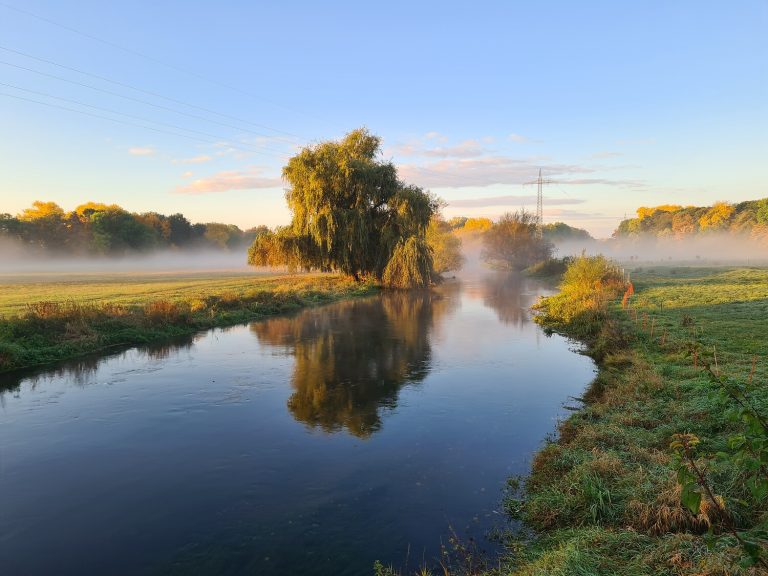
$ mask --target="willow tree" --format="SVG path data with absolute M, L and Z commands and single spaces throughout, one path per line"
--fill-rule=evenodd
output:
M 297 268 L 339 271 L 357 278 L 369 275 L 381 280 L 393 255 L 402 255 L 404 245 L 424 244 L 425 233 L 431 218 L 438 210 L 438 202 L 419 187 L 404 184 L 398 177 L 395 165 L 380 159 L 380 139 L 363 128 L 348 133 L 341 141 L 329 141 L 306 147 L 289 160 L 283 171 L 283 177 L 287 184 L 286 199 L 292 214 L 291 224 L 277 232 L 258 237 L 250 252 L 249 263 L 254 264 L 284 264 Z M 419 257 L 418 282 L 409 284 L 427 285 L 433 276 L 431 255 L 428 250 L 427 257 Z

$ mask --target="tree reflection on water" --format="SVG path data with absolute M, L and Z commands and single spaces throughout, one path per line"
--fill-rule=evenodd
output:
M 382 412 L 396 407 L 398 392 L 405 384 L 421 382 L 429 372 L 431 360 L 430 334 L 436 322 L 456 301 L 433 292 L 390 292 L 375 298 L 349 301 L 322 308 L 306 310 L 292 317 L 277 318 L 251 324 L 251 329 L 262 344 L 284 347 L 295 359 L 291 383 L 294 391 L 287 404 L 294 418 L 312 428 L 331 433 L 344 429 L 355 436 L 366 438 L 381 428 Z
M 522 326 L 530 320 L 529 313 L 530 306 L 533 304 L 532 297 L 526 290 L 527 281 L 522 275 L 515 273 L 499 273 L 486 275 L 482 280 L 481 294 L 484 304 L 495 311 L 500 321 L 504 324 L 511 324 Z

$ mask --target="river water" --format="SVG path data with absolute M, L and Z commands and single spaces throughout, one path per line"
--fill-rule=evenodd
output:
M 0 376 L 0 572 L 7 575 L 162 574 L 370 575 L 374 560 L 412 568 L 437 558 L 451 530 L 494 553 L 494 544 L 483 538 L 491 527 L 505 525 L 499 506 L 507 477 L 528 471 L 532 454 L 553 430 L 570 397 L 579 395 L 595 373 L 591 361 L 558 336 L 546 337 L 530 319 L 528 308 L 547 289 L 531 280 L 491 273 L 476 281 L 445 285 L 434 294 L 392 293 L 305 310 L 294 315 L 201 333 L 186 340 L 80 360 L 48 371 Z

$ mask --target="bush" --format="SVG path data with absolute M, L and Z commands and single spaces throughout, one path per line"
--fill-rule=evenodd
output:
M 560 287 L 560 293 L 539 302 L 534 308 L 543 314 L 540 322 L 550 324 L 569 324 L 575 320 L 592 322 L 601 318 L 608 302 L 616 298 L 626 289 L 627 283 L 621 270 L 612 262 L 603 256 L 587 256 L 583 255 L 572 260 L 566 268 Z

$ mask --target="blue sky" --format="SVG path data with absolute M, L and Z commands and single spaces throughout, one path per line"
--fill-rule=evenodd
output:
M 89 200 L 117 203 L 132 211 L 182 212 L 194 221 L 225 221 L 245 227 L 288 222 L 279 173 L 284 160 L 302 144 L 338 137 L 363 124 L 382 137 L 385 157 L 397 163 L 404 179 L 432 190 L 449 202 L 445 215 L 495 216 L 520 207 L 534 208 L 535 187 L 522 185 L 540 169 L 557 183 L 546 188 L 545 220 L 562 220 L 604 237 L 638 206 L 666 203 L 699 204 L 768 197 L 768 5 L 767 1 L 529 2 L 206 2 L 169 0 L 162 2 L 0 0 L 0 212 L 17 213 L 36 199 L 54 200 L 67 209 Z

